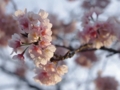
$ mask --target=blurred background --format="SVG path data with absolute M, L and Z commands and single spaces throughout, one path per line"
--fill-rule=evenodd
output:
M 119 86 L 120 80 L 120 56 L 119 54 L 115 54 L 111 56 L 108 56 L 112 53 L 106 51 L 98 50 L 91 51 L 87 51 L 79 53 L 73 57 L 64 61 L 61 61 L 61 64 L 65 64 L 67 65 L 69 69 L 68 73 L 64 75 L 62 81 L 57 84 L 52 86 L 48 86 L 40 85 L 39 83 L 35 82 L 33 78 L 35 75 L 33 71 L 34 70 L 34 66 L 32 61 L 28 59 L 27 61 L 26 59 L 26 66 L 22 66 L 17 62 L 14 60 L 12 60 L 12 56 L 9 54 L 13 51 L 12 50 L 8 45 L 8 41 L 14 33 L 18 33 L 17 28 L 17 21 L 12 17 L 15 11 L 18 10 L 22 10 L 27 9 L 27 11 L 32 11 L 36 13 L 38 13 L 40 9 L 42 9 L 48 12 L 50 21 L 53 25 L 52 30 L 53 34 L 52 35 L 53 39 L 52 43 L 56 45 L 57 49 L 56 53 L 60 55 L 64 55 L 68 50 L 65 48 L 57 46 L 57 45 L 61 45 L 67 47 L 71 47 L 71 51 L 74 48 L 78 48 L 81 44 L 78 37 L 78 32 L 82 30 L 81 23 L 81 18 L 84 14 L 84 12 L 89 11 L 91 7 L 98 7 L 103 10 L 103 14 L 101 15 L 101 19 L 106 20 L 109 16 L 113 16 L 118 18 L 119 21 L 120 15 L 120 0 L 0 0 L 0 90 L 120 90 Z M 117 50 L 120 50 L 120 44 L 119 42 L 115 42 L 112 47 L 113 48 Z

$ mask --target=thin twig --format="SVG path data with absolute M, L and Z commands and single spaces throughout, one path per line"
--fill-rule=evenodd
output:
M 15 2 L 13 1 L 15 0 L 11 0 L 11 2 L 15 11 L 17 10 L 17 7 Z

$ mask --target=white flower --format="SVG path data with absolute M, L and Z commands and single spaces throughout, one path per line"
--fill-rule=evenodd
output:
M 51 29 L 52 25 L 49 20 L 50 19 L 44 19 L 41 23 L 42 26 L 46 28 L 44 29 Z
M 61 65 L 63 66 L 58 66 L 57 69 L 57 73 L 60 75 L 64 75 L 66 72 L 67 74 L 68 68 L 66 65 Z
M 52 58 L 54 53 L 56 49 L 55 46 L 51 45 L 50 45 L 44 49 L 43 52 L 46 58 L 50 59 L 51 58 Z
M 29 42 L 37 42 L 39 38 L 39 36 L 37 32 L 31 32 L 28 34 L 28 38 Z
M 42 19 L 46 19 L 48 17 L 48 13 L 41 9 L 39 12 L 39 14 Z
M 18 10 L 15 12 L 15 16 L 22 16 L 26 13 L 21 10 Z
M 37 24 L 38 23 L 39 15 L 32 12 L 28 12 L 27 15 L 28 18 L 31 23 Z

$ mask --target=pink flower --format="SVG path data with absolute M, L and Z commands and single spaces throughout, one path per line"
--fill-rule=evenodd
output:
M 15 12 L 15 16 L 17 17 L 15 17 L 18 21 L 20 25 L 21 31 L 25 33 L 26 31 L 28 33 L 30 30 L 30 22 L 27 16 L 27 10 L 26 9 L 23 11 L 19 10 Z
M 36 66 L 39 67 L 40 64 L 44 65 L 47 64 L 48 60 L 49 62 L 51 57 L 52 58 L 54 53 L 56 49 L 53 45 L 50 45 L 43 49 L 38 46 L 34 46 L 34 45 L 30 47 L 28 51 L 28 52 L 30 55 L 30 56 L 33 60 Z
M 50 45 L 51 43 L 47 40 L 43 40 L 39 42 L 39 46 L 41 47 L 45 47 Z
M 39 57 L 42 53 L 42 49 L 38 46 L 32 45 L 28 48 L 28 53 L 29 53 L 31 58 Z
M 16 66 L 15 73 L 17 75 L 21 77 L 24 77 L 28 68 L 26 68 L 28 67 L 24 64 L 20 66 Z
M 36 67 L 38 68 L 36 77 L 35 77 L 40 83 L 48 85 L 52 85 L 60 81 L 61 81 L 61 75 L 62 75 L 67 72 L 67 67 L 65 66 L 59 66 L 57 69 L 56 65 L 51 64 L 49 63 L 51 58 L 52 58 L 56 49 L 56 47 L 55 46 L 51 44 L 52 38 L 52 33 L 51 29 L 52 25 L 49 20 L 48 18 L 47 20 L 48 13 L 42 10 L 37 14 L 36 14 L 32 12 L 27 12 L 26 10 L 24 11 L 17 11 L 15 14 L 16 21 L 17 20 L 18 20 L 21 32 L 21 34 L 15 34 L 12 36 L 12 40 L 9 41 L 10 44 L 8 45 L 13 48 L 15 52 L 17 52 L 17 48 L 24 46 L 26 49 L 23 50 L 22 54 L 20 54 L 13 56 L 14 59 L 18 59 L 23 62 L 24 62 L 24 56 L 23 56 L 25 52 L 27 52 L 27 56 L 29 56 L 33 61 Z
M 110 1 L 111 0 L 96 0 L 92 1 L 88 0 L 84 0 L 82 6 L 84 9 L 88 9 L 88 10 L 92 7 L 98 7 L 102 9 L 103 9 L 108 6 L 106 5 L 109 5 Z
M 26 33 L 30 32 L 30 23 L 27 17 L 25 15 L 17 18 L 20 24 L 21 30 L 22 32 L 26 32 Z
M 17 59 L 24 63 L 24 58 L 23 54 L 17 54 L 19 55 L 15 55 L 14 54 L 13 59 Z
M 41 26 L 44 26 L 46 30 L 47 29 L 51 29 L 52 25 L 49 20 L 50 19 L 45 19 L 41 22 Z
M 9 45 L 9 46 L 13 48 L 13 53 L 14 51 L 17 52 L 17 50 L 21 45 L 21 39 L 19 35 L 18 34 L 14 34 L 13 36 L 12 34 L 12 39 L 8 41 Z
M 63 75 L 68 72 L 68 69 L 66 65 L 61 65 L 60 67 L 59 65 L 56 69 L 58 70 L 56 70 L 59 75 Z
M 18 17 L 24 16 L 26 12 L 26 8 L 24 11 L 24 13 L 22 10 L 18 10 L 15 12 L 15 16 Z
M 54 51 L 55 53 L 56 47 L 54 45 L 50 45 L 48 46 L 43 50 L 43 54 L 44 54 L 46 58 L 50 58 L 53 57 Z
M 90 68 L 92 64 L 92 63 L 89 58 L 86 57 L 82 55 L 80 56 L 78 56 L 75 60 L 76 64 L 80 65 L 81 66 Z
M 41 34 L 43 36 L 51 36 L 52 35 L 52 31 L 50 29 L 46 29 L 42 31 Z
M 118 30 L 119 31 L 117 27 L 116 21 L 111 17 L 112 18 L 108 18 L 108 20 L 104 21 L 99 21 L 98 16 L 100 13 L 101 15 L 101 10 L 100 12 L 98 8 L 94 8 L 94 9 L 92 8 L 89 12 L 85 13 L 85 15 L 83 17 L 83 24 L 82 22 L 83 28 L 83 32 L 82 30 L 79 34 L 80 41 L 83 41 L 80 43 L 92 43 L 93 45 L 93 47 L 98 48 L 102 47 L 103 46 L 110 46 L 115 39 L 116 41 L 116 36 L 118 35 L 115 35 L 115 32 Z M 96 13 L 97 17 L 95 20 L 92 15 L 93 15 L 94 11 Z
M 102 77 L 101 76 L 97 77 L 97 79 L 95 80 L 96 88 L 98 90 L 119 90 L 117 89 L 119 85 L 118 81 L 115 81 L 117 80 L 113 77 L 108 77 L 110 76 Z

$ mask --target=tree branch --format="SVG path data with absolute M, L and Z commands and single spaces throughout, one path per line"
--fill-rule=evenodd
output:
M 25 77 L 21 77 L 17 75 L 13 72 L 9 71 L 2 66 L 0 66 L 0 69 L 6 73 L 12 76 L 15 76 L 26 83 L 30 88 L 34 88 L 36 90 L 43 90 L 43 89 L 30 83 Z
M 15 11 L 17 10 L 17 7 L 14 1 L 15 0 L 11 0 L 11 2 Z
M 91 51 L 98 50 L 102 50 L 110 52 L 111 52 L 113 53 L 108 56 L 110 56 L 115 54 L 120 53 L 120 51 L 114 50 L 116 49 L 108 48 L 103 46 L 99 49 L 95 48 L 92 48 L 92 44 L 86 44 L 81 46 L 77 49 L 75 49 L 72 47 L 71 46 L 69 47 L 57 45 L 54 46 L 58 47 L 62 47 L 69 50 L 64 56 L 59 56 L 55 54 L 54 56 L 56 57 L 51 58 L 50 62 L 51 60 L 51 62 L 60 61 L 73 57 L 76 53 L 80 52 Z
M 59 56 L 55 54 L 54 56 L 56 57 L 54 58 L 55 57 L 51 58 L 50 62 L 51 60 L 51 62 L 64 60 L 72 57 L 77 53 L 82 51 L 86 49 L 88 49 L 93 45 L 91 44 L 86 44 L 79 47 L 79 48 L 75 50 L 71 50 L 71 49 L 63 56 Z M 65 48 L 68 48 L 64 46 L 62 46 Z

